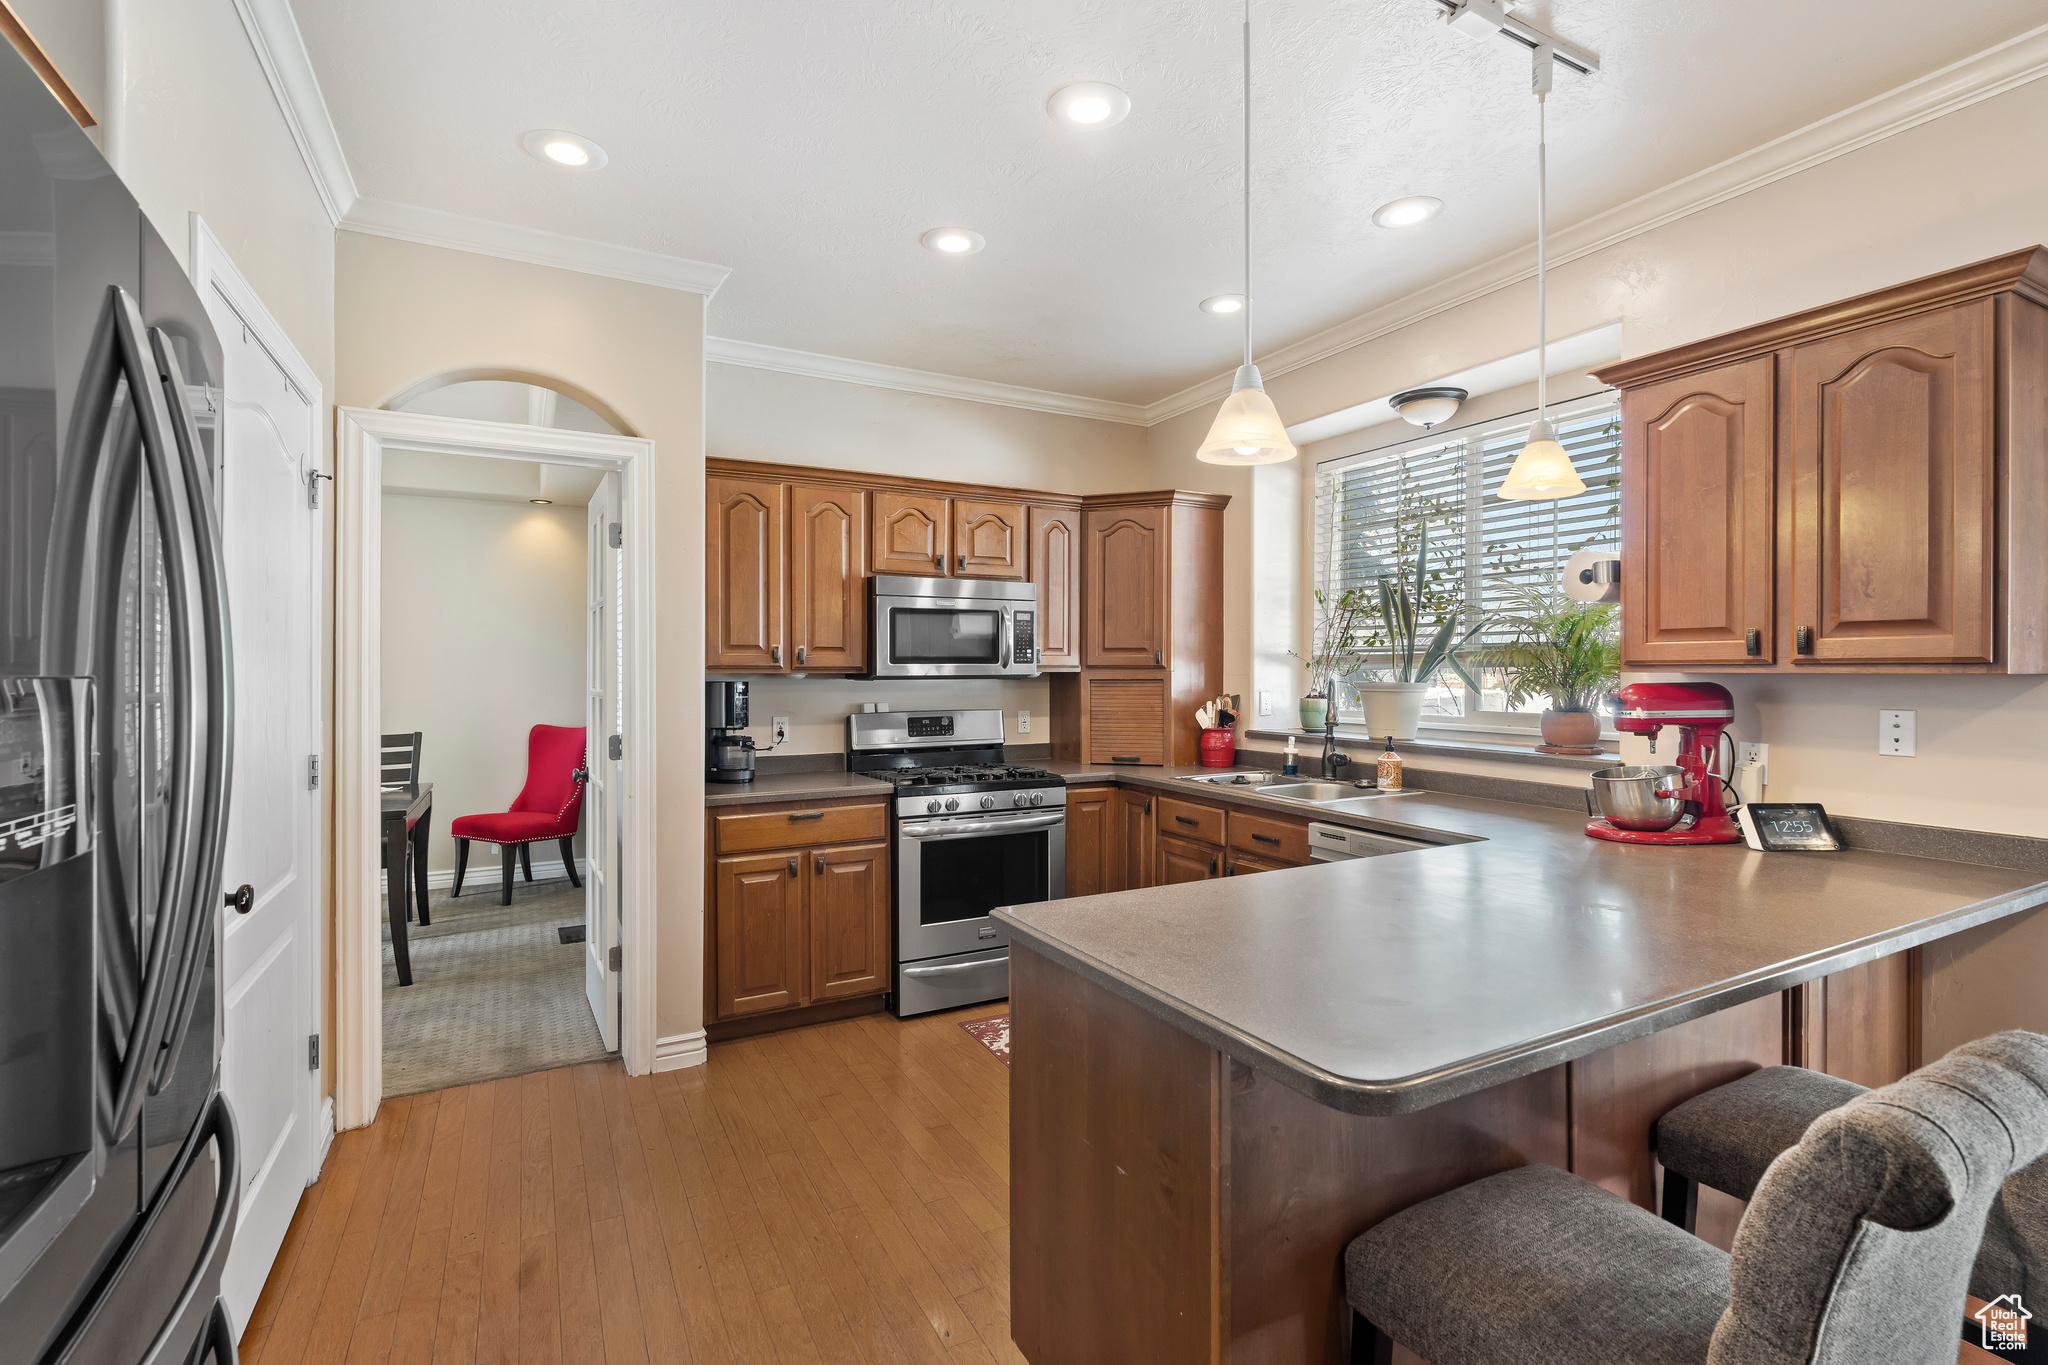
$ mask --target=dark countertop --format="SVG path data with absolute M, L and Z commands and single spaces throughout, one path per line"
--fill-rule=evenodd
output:
M 740 805 L 867 796 L 879 799 L 890 796 L 895 788 L 890 783 L 842 771 L 817 771 L 757 775 L 752 782 L 743 784 L 707 783 L 705 789 L 705 805 L 712 808 Z
M 2026 872 L 1852 849 L 1832 854 L 1764 854 L 1739 845 L 1664 848 L 1587 839 L 1581 814 L 1415 790 L 1383 798 L 1386 813 L 1331 821 L 1442 842 L 1445 846 L 1389 856 L 997 910 L 1013 938 L 1333 1109 L 1378 1116 L 1417 1110 L 2046 902 L 2048 885 Z M 1174 779 L 1190 769 L 1097 769 L 1054 763 L 1075 784 L 1096 778 L 1306 816 L 1314 809 Z

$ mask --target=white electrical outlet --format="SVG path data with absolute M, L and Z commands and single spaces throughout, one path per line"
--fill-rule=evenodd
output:
M 1916 711 L 1911 710 L 1881 710 L 1879 714 L 1878 754 L 1886 756 L 1915 756 Z
M 1263 716 L 1270 716 L 1273 712 L 1272 691 L 1262 689 L 1259 693 L 1259 704 L 1258 715 Z
M 1737 742 L 1737 765 L 1741 766 L 1754 761 L 1758 766 L 1759 779 L 1763 784 L 1768 785 L 1768 743 Z
M 1027 710 L 1019 710 L 1017 714 L 1016 729 L 1019 734 L 1030 734 L 1031 722 L 1031 713 Z
M 776 746 L 780 746 L 787 741 L 790 718 L 783 716 L 777 716 L 772 719 L 773 737 L 773 742 Z

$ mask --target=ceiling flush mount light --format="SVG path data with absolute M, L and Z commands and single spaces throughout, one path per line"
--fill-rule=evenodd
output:
M 1204 299 L 1199 306 L 1201 310 L 1214 315 L 1231 315 L 1240 312 L 1245 307 L 1245 296 L 1238 294 L 1220 294 Z
M 598 169 L 607 164 L 608 156 L 598 144 L 580 135 L 560 130 L 541 129 L 528 133 L 522 140 L 522 145 L 531 155 L 548 162 L 576 169 Z
M 1552 84 L 1552 51 L 1540 45 L 1534 51 L 1532 86 L 1538 105 L 1537 175 L 1538 283 L 1537 414 L 1524 445 L 1498 492 L 1501 498 L 1512 500 L 1553 500 L 1582 494 L 1587 488 L 1564 448 L 1556 441 L 1547 417 L 1547 177 L 1546 98 Z
M 1048 100 L 1048 112 L 1055 122 L 1065 126 L 1092 129 L 1106 128 L 1121 122 L 1131 110 L 1130 96 L 1117 86 L 1101 82 L 1080 82 L 1061 87 Z
M 1261 377 L 1253 361 L 1251 322 L 1251 166 L 1250 41 L 1249 0 L 1243 27 L 1244 124 L 1244 266 L 1245 284 L 1241 299 L 1244 322 L 1244 362 L 1205 440 L 1196 453 L 1199 461 L 1223 465 L 1261 465 L 1288 461 L 1297 453 L 1270 397 L 1264 392 Z
M 1432 196 L 1418 195 L 1393 200 L 1379 207 L 1371 216 L 1374 224 L 1383 228 L 1400 228 L 1417 226 L 1435 217 L 1443 207 L 1443 201 Z
M 948 256 L 963 256 L 977 253 L 985 247 L 985 240 L 982 235 L 969 229 L 957 227 L 932 228 L 920 236 L 920 243 L 938 254 Z
M 541 506 L 547 506 L 552 505 L 553 500 L 545 498 L 533 498 L 528 500 L 532 505 Z
M 1389 398 L 1389 404 L 1406 422 L 1428 429 L 1452 417 L 1469 394 L 1463 388 L 1440 386 L 1414 389 L 1399 393 Z

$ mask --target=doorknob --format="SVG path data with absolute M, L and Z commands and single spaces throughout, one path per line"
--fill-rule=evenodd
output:
M 249 914 L 253 908 L 254 894 L 253 886 L 245 883 L 225 896 L 225 904 L 235 909 L 238 914 Z

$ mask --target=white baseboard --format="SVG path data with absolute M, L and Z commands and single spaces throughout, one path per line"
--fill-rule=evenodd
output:
M 495 853 L 488 858 L 480 857 L 474 850 L 465 874 L 465 891 L 486 886 L 494 888 L 500 884 L 502 866 Z M 532 867 L 535 882 L 566 879 L 563 861 L 558 858 L 552 861 L 533 860 Z M 454 868 L 428 870 L 428 883 L 430 890 L 445 890 L 452 887 L 454 880 Z M 587 870 L 587 859 L 579 858 L 576 863 L 579 877 Z M 515 881 L 524 884 L 524 874 L 515 868 Z
M 315 1135 L 315 1149 L 310 1184 L 316 1183 L 319 1179 L 336 1134 L 334 1097 L 330 1094 L 324 1098 Z
M 708 1058 L 707 1031 L 701 1029 L 691 1032 L 657 1038 L 652 1071 L 658 1072 L 673 1071 L 703 1064 Z

